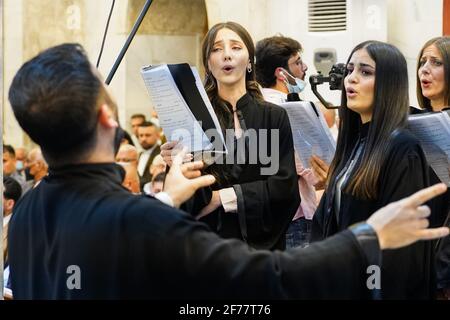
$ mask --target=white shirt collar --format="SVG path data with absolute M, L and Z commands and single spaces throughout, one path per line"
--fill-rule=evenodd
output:
M 3 218 L 3 227 L 5 227 L 9 222 L 11 218 L 12 214 L 12 213 L 7 216 Z
M 157 145 L 157 143 L 155 143 L 155 145 L 149 149 L 147 150 L 143 150 L 141 154 L 141 155 L 148 154 L 150 155 L 156 147 Z
M 269 88 L 262 88 L 262 93 L 265 100 L 267 101 L 278 105 L 283 103 L 287 101 L 287 94 L 278 90 L 273 89 Z

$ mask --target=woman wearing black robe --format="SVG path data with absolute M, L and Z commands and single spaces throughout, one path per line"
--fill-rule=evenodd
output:
M 417 90 L 417 97 L 421 110 L 414 108 L 410 109 L 415 113 L 440 112 L 450 107 L 450 36 L 443 36 L 430 39 L 424 45 L 419 54 L 417 65 Z M 447 238 L 436 242 L 436 262 L 438 295 L 445 299 L 450 299 L 450 242 Z M 445 224 L 449 227 L 448 215 L 450 212 L 450 188 L 446 193 L 432 200 L 430 204 L 432 211 L 432 218 L 429 223 L 431 227 L 443 226 Z M 431 183 L 436 183 L 441 182 L 432 168 L 430 168 L 430 179 Z M 443 154 L 443 161 L 448 161 L 446 154 Z M 449 173 L 450 171 L 450 162 L 449 165 Z
M 342 94 L 342 101 L 340 111 L 340 130 L 335 158 L 331 164 L 327 187 L 313 219 L 312 240 L 317 241 L 332 235 L 354 223 L 364 220 L 379 208 L 429 185 L 428 166 L 418 140 L 404 128 L 406 123 L 409 103 L 408 98 L 408 81 L 406 60 L 398 49 L 390 45 L 374 41 L 368 41 L 360 44 L 353 50 L 348 61 Z M 374 291 L 376 297 L 386 299 L 427 299 L 432 297 L 435 279 L 433 263 L 433 252 L 431 242 L 421 242 L 400 250 L 384 252 L 382 258 L 380 291 Z
M 284 109 L 271 103 L 265 102 L 255 80 L 254 61 L 254 44 L 248 32 L 241 25 L 231 22 L 217 24 L 210 29 L 203 43 L 203 63 L 207 74 L 205 83 L 205 87 L 222 127 L 230 153 L 226 160 L 218 161 L 205 170 L 216 177 L 217 183 L 210 188 L 201 189 L 183 208 L 207 224 L 222 237 L 243 239 L 251 246 L 260 249 L 285 249 L 285 233 L 300 203 L 295 166 L 292 136 L 288 117 Z M 169 164 L 174 142 L 162 146 L 162 155 Z

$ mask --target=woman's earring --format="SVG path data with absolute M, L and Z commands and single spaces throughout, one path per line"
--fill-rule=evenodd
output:
M 252 67 L 250 63 L 247 68 L 248 73 L 251 73 L 252 71 Z

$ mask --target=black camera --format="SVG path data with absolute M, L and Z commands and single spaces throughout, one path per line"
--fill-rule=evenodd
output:
M 337 109 L 338 107 L 332 105 L 325 100 L 320 94 L 317 89 L 317 86 L 325 83 L 329 83 L 330 90 L 341 90 L 346 69 L 346 65 L 342 63 L 338 63 L 333 65 L 330 71 L 328 76 L 323 76 L 320 72 L 316 75 L 311 75 L 309 79 L 311 86 L 313 92 L 319 100 L 326 108 L 331 109 Z

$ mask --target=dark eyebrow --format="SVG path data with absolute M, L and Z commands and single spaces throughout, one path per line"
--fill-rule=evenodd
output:
M 374 69 L 376 68 L 368 64 L 362 63 L 360 63 L 360 67 L 368 67 Z

